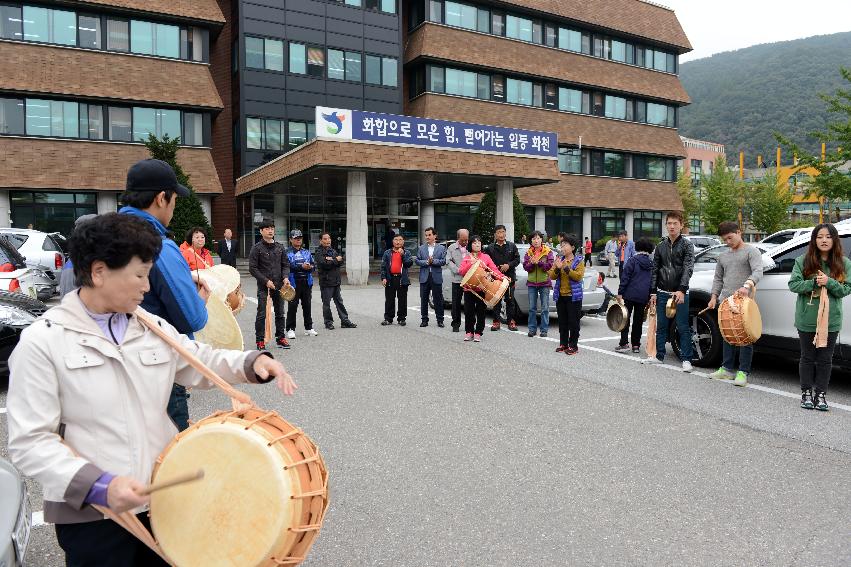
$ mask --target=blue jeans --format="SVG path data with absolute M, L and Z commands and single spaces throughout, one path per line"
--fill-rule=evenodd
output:
M 529 306 L 529 317 L 528 328 L 530 332 L 537 332 L 537 319 L 536 314 L 539 304 L 541 309 L 541 319 L 540 332 L 548 332 L 549 324 L 549 310 L 550 298 L 552 294 L 552 288 L 548 287 L 538 287 L 528 286 Z
M 748 375 L 751 371 L 753 352 L 753 345 L 738 347 L 731 345 L 723 340 L 723 368 L 732 373 L 736 371 L 735 361 L 737 351 L 739 356 L 739 363 L 738 370 L 743 372 Z
M 693 354 L 692 332 L 689 322 L 689 294 L 686 293 L 683 303 L 677 306 L 675 319 L 680 339 L 680 343 L 681 357 L 683 361 L 691 361 Z M 657 316 L 659 316 L 656 334 L 657 358 L 662 361 L 665 356 L 665 349 L 668 338 L 668 320 L 665 315 L 665 308 L 671 294 L 659 291 L 657 293 Z

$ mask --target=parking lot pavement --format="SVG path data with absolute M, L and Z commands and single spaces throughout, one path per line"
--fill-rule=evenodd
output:
M 611 350 L 617 341 L 602 319 L 583 317 L 579 355 L 570 357 L 553 352 L 558 342 L 506 331 L 486 331 L 481 344 L 465 343 L 447 327 L 438 329 L 432 312 L 430 327 L 420 328 L 417 295 L 412 288 L 407 328 L 380 326 L 384 294 L 379 286 L 343 289 L 346 305 L 358 328 L 323 331 L 317 292 L 312 306 L 318 338 L 300 334 L 289 351 L 275 351 L 301 385 L 294 399 L 282 399 L 272 387 L 245 386 L 261 407 L 274 409 L 312 435 L 327 461 L 331 482 L 331 509 L 307 565 L 680 565 L 836 565 L 851 557 L 851 489 L 845 481 L 851 460 L 851 411 L 835 407 L 829 414 L 800 410 L 795 394 L 795 365 L 755 360 L 754 387 L 738 388 L 672 367 L 647 367 Z M 36 528 L 30 565 L 62 565 L 50 527 Z M 221 393 L 194 390 L 189 404 L 195 420 L 227 405 Z M 837 376 L 831 387 L 830 402 L 851 407 L 847 376 Z M 254 310 L 250 303 L 238 317 L 248 344 L 252 342 Z M 0 442 L 5 453 L 5 418 L 0 415 Z M 252 296 L 254 283 L 244 279 L 243 288 Z M 551 325 L 551 339 L 557 339 L 557 325 Z

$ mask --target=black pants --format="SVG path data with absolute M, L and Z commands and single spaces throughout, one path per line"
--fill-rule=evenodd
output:
M 269 288 L 263 287 L 258 288 L 257 299 L 258 307 L 255 322 L 255 337 L 256 341 L 260 341 L 264 340 L 265 335 L 267 296 L 271 295 L 274 315 L 275 331 L 275 337 L 278 338 L 285 336 L 285 324 L 284 301 L 278 290 L 271 290 L 270 294 L 267 294 Z
M 341 288 L 338 284 L 337 286 L 324 286 L 320 287 L 321 298 L 323 306 L 323 316 L 325 325 L 333 324 L 333 318 L 330 303 L 333 298 L 337 312 L 341 322 L 348 321 L 348 315 L 342 299 Z
M 574 347 L 578 347 L 578 343 L 580 327 L 580 318 L 582 302 L 578 301 L 574 302 L 571 296 L 560 296 L 556 304 L 558 319 L 560 339 L 560 345 Z
M 311 314 L 311 308 L 312 288 L 308 284 L 306 279 L 296 279 L 295 289 L 296 293 L 295 298 L 289 302 L 286 320 L 286 326 L 287 330 L 295 330 L 297 310 L 300 302 L 302 308 L 304 325 L 304 330 L 312 330 L 313 324 Z
M 56 524 L 55 529 L 58 542 L 65 553 L 67 567 L 165 567 L 169 565 L 131 534 L 110 519 L 76 524 Z M 147 529 L 151 529 L 147 513 L 137 515 Z
M 179 431 L 183 431 L 189 427 L 189 413 L 187 400 L 190 396 L 185 387 L 176 383 L 172 385 L 172 389 L 167 407 L 167 413 L 174 423 Z
M 586 254 L 584 258 L 584 265 L 587 266 L 592 266 L 593 268 L 592 258 L 592 254 Z
M 499 321 L 500 316 L 503 304 L 505 305 L 506 317 L 507 321 L 515 320 L 516 322 L 518 309 L 515 297 L 515 281 L 512 279 L 510 284 L 504 295 L 494 307 L 494 320 Z
M 804 332 L 799 330 L 801 358 L 799 364 L 799 370 L 801 389 L 813 389 L 817 392 L 827 392 L 832 368 L 832 360 L 836 342 L 839 332 L 828 332 L 827 346 L 823 348 L 816 348 L 813 342 L 815 332 Z
M 435 282 L 431 274 L 429 274 L 427 282 L 420 282 L 421 313 L 422 321 L 429 322 L 429 304 L 428 306 L 429 293 L 431 295 L 435 310 L 437 321 L 441 324 L 444 320 L 444 303 L 442 291 L 442 284 Z
M 619 261 L 618 266 L 618 275 L 619 279 L 622 279 L 622 275 L 624 266 L 623 264 L 625 263 Z
M 452 296 L 452 301 L 451 314 L 452 318 L 451 323 L 452 327 L 456 328 L 460 327 L 461 321 L 461 308 L 462 298 L 464 295 L 464 290 L 461 288 L 460 283 L 453 283 L 451 284 Z
M 384 321 L 392 321 L 395 313 L 398 317 L 398 321 L 405 321 L 407 313 L 407 301 L 408 285 L 401 285 L 401 275 L 391 276 L 385 288 L 385 302 Z M 398 298 L 398 310 L 394 313 L 396 305 L 396 298 Z
M 468 333 L 482 334 L 485 326 L 485 321 L 486 307 L 484 302 L 470 291 L 464 291 L 465 332 Z
M 646 304 L 641 304 L 625 300 L 625 306 L 627 309 L 627 321 L 625 326 L 621 333 L 620 345 L 628 345 L 628 335 L 630 331 L 630 320 L 631 322 L 631 344 L 634 346 L 640 346 L 640 342 L 642 331 L 642 326 Z

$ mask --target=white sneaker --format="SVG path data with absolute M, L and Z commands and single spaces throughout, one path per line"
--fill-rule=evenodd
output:
M 662 361 L 661 361 L 655 357 L 649 357 L 642 359 L 640 363 L 650 365 L 657 364 L 662 364 Z
M 304 334 L 306 336 L 316 336 L 318 335 L 317 331 L 313 329 L 308 329 L 310 330 L 306 330 Z
M 689 361 L 683 361 L 682 364 L 682 370 L 687 373 L 692 372 L 693 368 L 691 362 Z
M 287 331 L 287 338 L 292 340 L 296 338 L 296 334 L 295 334 L 294 330 L 290 329 L 292 330 Z

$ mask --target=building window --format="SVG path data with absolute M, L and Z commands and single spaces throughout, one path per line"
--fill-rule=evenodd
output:
M 558 90 L 558 106 L 559 110 L 579 113 L 588 111 L 583 109 L 583 95 L 582 91 L 560 87 Z
M 361 54 L 357 52 L 344 51 L 329 48 L 327 52 L 328 54 L 328 78 L 358 82 L 361 81 Z
M 647 109 L 646 122 L 650 124 L 662 125 L 663 127 L 667 122 L 667 106 L 665 105 L 647 102 Z
M 445 92 L 448 94 L 471 97 L 473 98 L 477 97 L 478 88 L 477 73 L 448 68 L 445 71 Z
M 613 177 L 625 177 L 625 160 L 623 154 L 611 152 L 605 152 L 603 156 L 603 175 Z
M 323 77 L 325 72 L 325 53 L 324 48 L 320 47 L 310 46 L 307 49 L 307 74 L 310 76 L 319 77 Z
M 262 69 L 274 71 L 284 71 L 284 41 L 251 37 L 246 37 L 246 54 L 245 56 L 247 68 Z
M 90 16 L 80 15 L 78 18 L 79 47 L 91 49 L 101 49 L 101 18 L 97 16 Z
M 30 6 L 23 6 L 23 32 L 25 40 L 66 45 L 76 45 L 77 41 L 76 18 L 75 12 Z
M 137 107 L 132 108 L 133 132 L 133 141 L 146 142 L 150 133 L 159 138 L 166 136 L 173 139 L 181 136 L 181 124 L 180 111 Z
M 289 43 L 289 69 L 290 73 L 301 74 L 307 74 L 306 46 L 303 44 L 294 43 Z
M 161 56 L 159 57 L 180 58 L 180 30 L 178 26 L 135 20 L 130 21 L 130 51 L 134 53 Z
M 499 75 L 493 75 L 492 78 L 492 98 L 494 101 L 503 102 L 505 101 L 505 80 L 503 76 Z
M 533 103 L 533 83 L 531 82 L 508 78 L 506 85 L 507 98 L 506 99 L 508 103 L 511 103 L 531 106 Z
M 559 28 L 558 33 L 558 47 L 562 49 L 573 51 L 578 53 L 582 51 L 582 35 L 580 31 L 564 28 Z
M 505 14 L 501 12 L 495 11 L 491 11 L 491 29 L 493 34 L 499 36 L 505 36 Z
M 108 111 L 109 125 L 109 132 L 110 140 L 121 141 L 132 141 L 132 114 L 130 108 L 116 107 L 109 107 Z
M 290 150 L 295 148 L 305 143 L 309 140 L 315 138 L 315 126 L 313 122 L 289 121 L 288 126 L 287 149 Z
M 577 148 L 559 147 L 558 158 L 559 170 L 564 173 L 583 173 L 582 168 L 582 162 L 581 158 L 582 152 Z
M 429 0 L 429 10 L 428 19 L 433 22 L 442 23 L 443 19 L 443 3 L 439 0 Z
M 657 239 L 662 232 L 662 221 L 663 213 L 655 211 L 634 211 L 634 224 L 632 228 L 632 238 L 636 240 L 644 237 L 652 239 Z M 697 224 L 692 224 L 693 227 L 698 226 Z
M 25 118 L 24 99 L 0 98 L 0 134 L 15 135 L 25 135 Z
M 366 83 L 391 87 L 396 87 L 398 82 L 398 59 L 391 57 L 387 57 L 372 55 L 366 55 Z
M 0 5 L 0 38 L 19 40 L 23 40 L 22 11 L 21 6 L 7 5 Z
M 611 118 L 624 119 L 631 119 L 631 112 L 629 118 L 627 112 L 628 100 L 624 98 L 606 95 L 605 100 L 605 116 Z
M 445 68 L 436 66 L 429 66 L 429 90 L 438 93 L 445 93 Z M 374 61 L 370 64 L 370 59 L 376 60 L 379 58 L 372 58 L 367 55 L 367 82 L 380 82 L 380 65 Z M 370 78 L 370 73 L 375 73 L 374 78 Z
M 444 4 L 445 15 L 444 18 L 444 23 L 451 26 L 455 26 L 471 30 L 477 30 L 477 8 L 473 6 L 447 0 Z
M 107 22 L 107 50 L 123 52 L 128 52 L 130 48 L 129 22 L 125 20 L 108 19 Z
M 485 33 L 490 33 L 490 28 L 491 20 L 490 11 L 484 8 L 477 8 L 477 31 Z
M 529 42 L 533 42 L 533 20 L 510 15 L 506 15 L 505 36 L 507 37 Z
M 247 118 L 246 122 L 247 138 L 246 148 L 250 149 L 264 149 L 263 144 L 263 120 L 256 118 Z
M 69 137 L 75 138 L 79 137 L 79 113 L 78 104 L 74 102 L 53 101 L 38 99 L 26 99 L 26 134 L 32 136 Z
M 591 211 L 592 221 L 592 231 L 591 238 L 594 243 L 605 237 L 611 236 L 616 234 L 625 228 L 625 211 L 614 210 L 610 209 L 595 209 Z
M 364 7 L 371 10 L 379 10 L 383 12 L 394 14 L 396 13 L 396 0 L 365 0 Z
M 198 146 L 204 145 L 203 126 L 203 115 L 198 113 L 191 113 L 187 112 L 183 114 L 183 129 L 182 144 Z
M 79 112 L 80 122 L 80 137 L 85 139 L 96 140 L 100 140 L 104 138 L 103 107 L 100 105 L 80 104 Z

